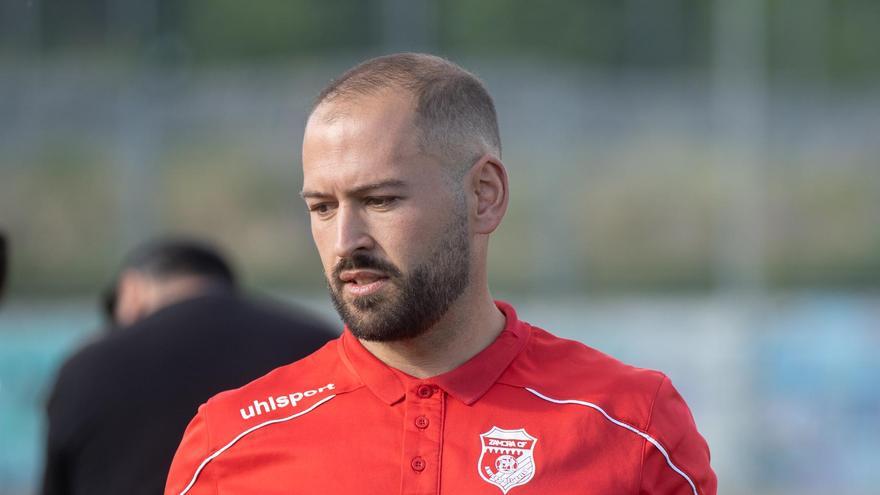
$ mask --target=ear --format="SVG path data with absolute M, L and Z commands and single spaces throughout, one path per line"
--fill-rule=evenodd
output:
M 506 169 L 499 158 L 487 154 L 482 157 L 473 166 L 470 173 L 470 194 L 473 198 L 475 207 L 473 211 L 475 232 L 479 234 L 490 234 L 498 227 L 507 209 L 509 198 L 508 180 Z
M 132 324 L 139 320 L 148 312 L 149 298 L 148 282 L 143 274 L 134 270 L 126 270 L 119 276 L 117 288 L 117 301 L 114 318 L 117 324 L 121 326 L 127 326 Z

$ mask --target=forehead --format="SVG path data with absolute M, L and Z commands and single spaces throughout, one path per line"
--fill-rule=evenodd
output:
M 424 172 L 423 167 L 436 161 L 422 151 L 419 145 L 419 132 L 414 123 L 415 117 L 413 99 L 404 92 L 387 91 L 378 95 L 362 96 L 342 102 L 322 103 L 313 113 L 307 124 L 303 144 L 303 161 L 304 189 L 316 189 L 356 187 L 361 184 L 418 175 Z

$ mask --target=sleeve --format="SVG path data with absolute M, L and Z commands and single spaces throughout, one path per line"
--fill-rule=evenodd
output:
M 208 460 L 211 454 L 205 407 L 203 404 L 187 427 L 172 462 L 168 475 L 165 488 L 165 495 L 199 495 L 216 494 L 216 485 L 210 478 L 210 474 L 207 470 Z
M 716 495 L 717 487 L 717 478 L 710 465 L 710 455 L 708 446 L 705 440 L 699 433 L 692 415 L 686 403 L 673 386 L 668 378 L 664 377 L 656 396 L 647 428 L 647 435 L 643 451 L 640 495 Z

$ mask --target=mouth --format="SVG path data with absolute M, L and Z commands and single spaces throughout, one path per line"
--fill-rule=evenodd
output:
M 389 282 L 389 277 L 383 273 L 371 270 L 346 270 L 339 274 L 339 279 L 342 283 L 342 288 L 345 293 L 358 297 L 374 294 L 383 288 Z

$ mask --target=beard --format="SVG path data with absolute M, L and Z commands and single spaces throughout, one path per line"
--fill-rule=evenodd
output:
M 458 218 L 444 232 L 444 239 L 436 246 L 427 259 L 405 274 L 393 264 L 365 252 L 341 259 L 334 268 L 328 287 L 334 307 L 350 331 L 359 339 L 378 342 L 387 342 L 411 339 L 422 335 L 440 320 L 468 286 L 470 266 L 468 233 L 466 220 Z M 356 297 L 348 302 L 342 297 L 344 284 L 340 278 L 341 271 L 353 269 L 369 269 L 378 271 L 388 277 L 389 285 L 377 294 Z

